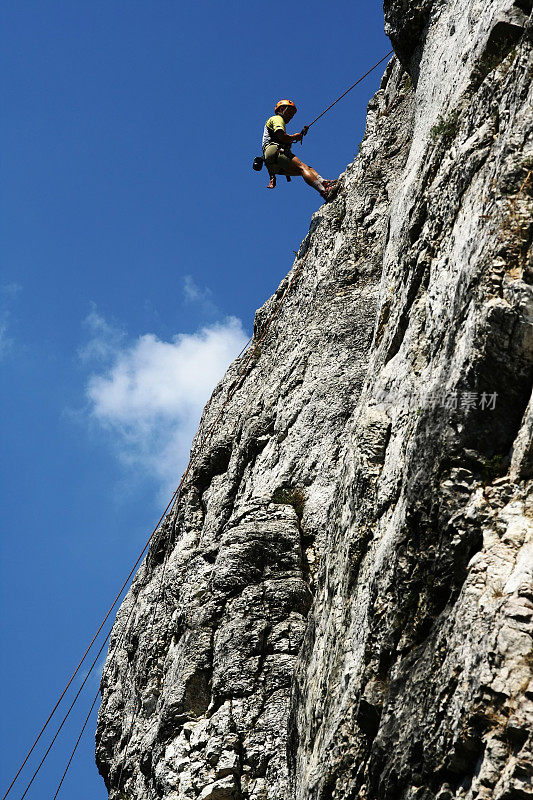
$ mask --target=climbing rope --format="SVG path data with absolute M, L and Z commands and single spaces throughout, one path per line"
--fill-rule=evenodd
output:
M 73 759 L 86 727 L 88 723 L 92 713 L 97 701 L 99 694 L 99 690 L 98 690 L 93 700 L 90 710 L 86 717 L 83 725 L 75 745 L 72 751 L 66 767 L 64 771 L 55 793 L 53 799 L 56 800 L 71 763 Z
M 260 336 L 245 363 L 213 422 L 209 427 L 191 458 L 177 488 L 172 496 L 109 608 L 96 632 L 46 720 L 42 726 L 14 777 L 2 798 L 6 800 L 27 762 L 48 726 L 108 619 L 149 547 L 164 518 L 170 509 L 177 501 L 184 483 L 191 469 L 221 417 L 228 403 L 242 384 L 249 364 L 255 356 L 261 343 L 278 313 L 299 272 L 307 257 L 308 250 L 298 264 L 288 285 L 269 318 Z M 64 716 L 49 747 L 27 786 L 20 800 L 23 800 L 58 736 L 97 662 L 98 658 L 111 634 L 111 629 L 105 639 L 70 707 Z M 307 126 L 308 130 L 313 125 L 392 54 L 391 50 L 354 83 Z M 58 794 L 98 697 L 98 691 L 71 755 L 53 800 Z M 134 604 L 123 628 L 123 632 L 127 629 Z M 244 347 L 238 357 L 243 354 L 253 339 L 253 336 Z M 122 635 L 113 648 L 113 654 L 122 640 Z M 164 558 L 166 567 L 167 551 Z
M 391 50 L 390 51 L 354 83 L 340 96 L 332 103 L 318 116 L 308 125 L 306 126 L 308 130 L 312 126 L 333 107 L 337 103 L 344 97 L 354 88 L 360 83 L 373 71 L 395 51 Z

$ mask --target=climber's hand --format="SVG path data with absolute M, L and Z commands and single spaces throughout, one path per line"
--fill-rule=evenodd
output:
M 301 132 L 301 135 L 304 136 L 307 134 L 309 127 L 310 126 L 304 126 L 304 127 Z

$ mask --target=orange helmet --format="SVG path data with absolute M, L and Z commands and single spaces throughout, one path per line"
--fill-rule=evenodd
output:
M 279 108 L 283 106 L 288 106 L 294 109 L 295 114 L 297 110 L 295 103 L 290 100 L 284 99 L 279 101 L 278 101 L 275 107 L 275 112 L 277 113 Z

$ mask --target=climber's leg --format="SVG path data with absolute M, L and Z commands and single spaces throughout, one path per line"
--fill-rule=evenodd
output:
M 300 175 L 306 183 L 322 194 L 325 190 L 323 179 L 313 168 L 301 161 L 298 157 L 293 155 L 290 161 L 290 165 L 288 174 L 295 175 Z

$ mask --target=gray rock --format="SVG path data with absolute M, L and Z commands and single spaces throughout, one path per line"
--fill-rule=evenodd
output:
M 220 421 L 191 469 L 178 502 L 162 525 L 117 617 L 103 675 L 96 758 L 112 799 L 219 800 L 434 800 L 530 797 L 533 705 L 531 642 L 533 627 L 533 400 L 533 269 L 531 257 L 532 139 L 530 5 L 499 0 L 408 3 L 388 0 L 385 7 L 388 30 L 397 52 L 368 108 L 367 130 L 358 155 L 342 176 L 343 189 L 336 200 L 317 211 L 289 275 L 255 317 L 255 341 L 259 339 L 291 278 L 295 281 L 240 383 L 236 383 L 250 350 L 231 366 L 206 407 L 193 447 L 195 452 L 228 395 L 236 387 Z

